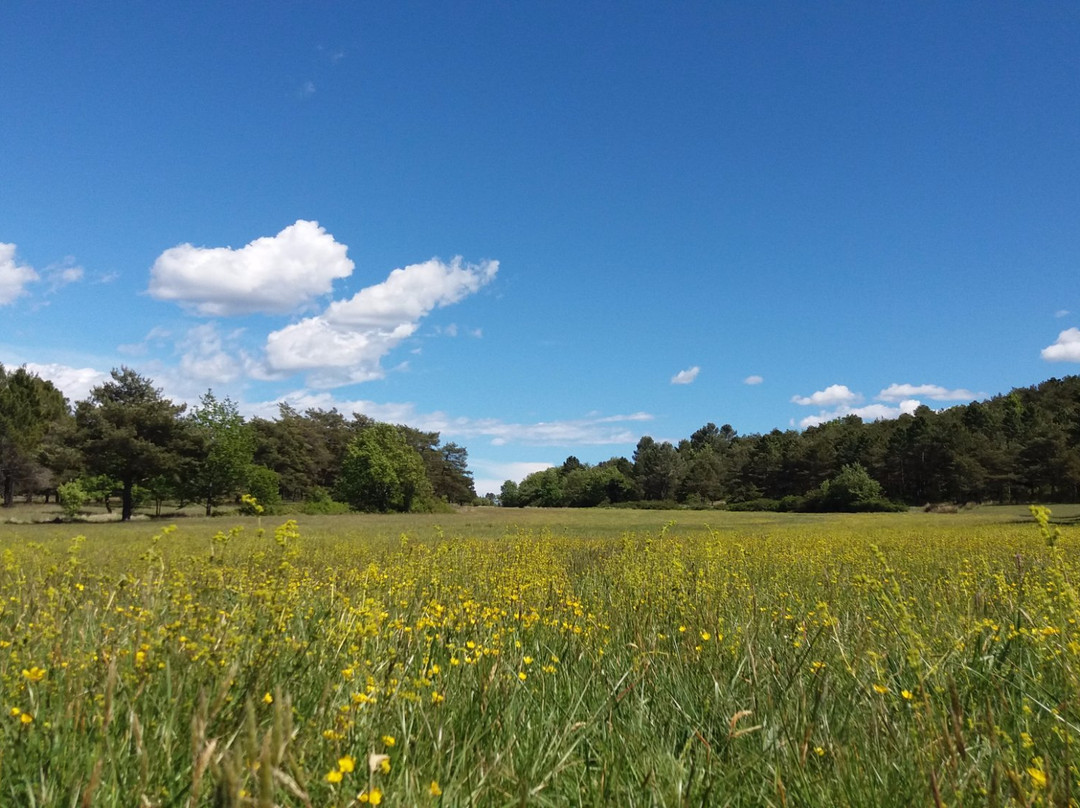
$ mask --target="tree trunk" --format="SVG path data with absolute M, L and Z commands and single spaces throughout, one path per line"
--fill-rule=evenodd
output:
M 205 515 L 208 517 L 212 516 L 212 499 L 208 498 L 205 505 Z
M 14 477 L 10 474 L 5 474 L 3 482 L 3 507 L 7 508 L 13 506 L 14 502 Z

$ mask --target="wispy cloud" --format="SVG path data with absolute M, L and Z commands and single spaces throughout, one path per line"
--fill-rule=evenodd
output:
M 151 348 L 161 347 L 171 336 L 171 332 L 166 328 L 159 326 L 154 326 L 141 341 L 134 343 L 130 343 L 118 345 L 116 349 L 119 353 L 130 356 L 143 356 L 147 354 Z
M 920 385 L 898 384 L 894 383 L 880 392 L 877 397 L 878 400 L 895 402 L 918 397 L 926 398 L 937 401 L 970 401 L 986 397 L 984 393 L 977 393 L 962 388 L 956 389 L 949 389 L 939 385 L 925 384 Z
M 752 375 L 745 378 L 743 383 L 747 385 L 758 385 L 762 384 L 764 380 L 762 376 L 758 375 Z
M 76 263 L 74 257 L 68 256 L 62 262 L 47 266 L 42 273 L 48 287 L 48 293 L 52 294 L 66 286 L 83 280 L 85 275 L 84 269 Z
M 671 384 L 678 385 L 688 385 L 695 381 L 700 372 L 700 367 L 694 366 L 684 370 L 680 371 L 671 378 Z

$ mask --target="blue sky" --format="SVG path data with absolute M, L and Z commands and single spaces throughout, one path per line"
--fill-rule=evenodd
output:
M 193 402 L 208 388 L 239 401 L 247 414 L 274 414 L 277 401 L 355 411 L 432 430 L 467 447 L 480 493 L 572 454 L 589 463 L 631 453 L 641 434 L 677 441 L 710 420 L 747 433 L 802 426 L 846 412 L 886 418 L 922 403 L 941 408 L 1080 370 L 1080 6 L 1074 3 L 242 3 L 37 2 L 7 0 L 0 16 L 0 363 L 30 366 L 78 400 L 114 366 L 134 366 L 178 399 Z

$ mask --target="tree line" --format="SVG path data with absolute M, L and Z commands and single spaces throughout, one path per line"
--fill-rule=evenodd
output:
M 732 509 L 817 510 L 888 509 L 890 504 L 919 505 L 930 503 L 1080 501 L 1080 377 L 1072 376 L 1020 389 L 990 399 L 939 411 L 923 406 L 894 420 L 866 422 L 854 414 L 800 431 L 791 429 L 741 436 L 729 425 L 707 424 L 676 444 L 643 436 L 631 458 L 617 457 L 591 466 L 571 456 L 562 465 L 532 474 L 519 483 L 505 481 L 498 500 L 505 506 L 590 506 L 626 503 L 644 504 L 673 503 L 705 506 L 720 504 Z
M 440 503 L 465 504 L 477 500 L 464 446 L 441 442 L 439 433 L 382 423 L 356 413 L 349 419 L 336 410 L 309 409 L 302 413 L 284 403 L 275 419 L 242 417 L 235 402 L 208 391 L 191 410 L 164 397 L 153 381 L 128 368 L 113 369 L 109 380 L 92 389 L 88 398 L 72 406 L 52 383 L 21 367 L 10 371 L 0 364 L 0 487 L 4 507 L 11 507 L 18 498 L 58 497 L 74 512 L 88 501 L 100 501 L 110 510 L 118 500 L 122 520 L 129 520 L 137 506 L 151 502 L 159 513 L 164 502 L 203 505 L 208 516 L 216 507 L 249 494 L 262 509 L 284 501 L 306 502 L 310 509 L 328 511 L 348 507 L 360 510 L 430 510 Z

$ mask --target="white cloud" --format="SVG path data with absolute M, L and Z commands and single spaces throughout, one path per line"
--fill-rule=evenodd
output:
M 1071 313 L 1069 310 L 1063 309 L 1059 309 L 1054 314 L 1055 318 L 1061 318 L 1067 316 Z
M 752 375 L 744 379 L 744 384 L 749 385 L 757 385 L 762 384 L 764 380 L 762 376 L 758 375 Z
M 871 404 L 861 407 L 853 407 L 842 405 L 830 411 L 823 411 L 815 415 L 808 416 L 800 420 L 799 425 L 803 428 L 815 426 L 849 415 L 857 415 L 865 421 L 888 420 L 897 418 L 902 414 L 912 414 L 922 403 L 917 400 L 904 400 L 893 406 L 882 404 Z
M 16 245 L 12 243 L 0 243 L 0 306 L 11 304 L 15 300 L 26 292 L 25 286 L 40 279 L 32 266 L 17 263 L 15 256 Z
M 700 372 L 700 368 L 698 366 L 694 366 L 688 369 L 680 371 L 671 378 L 671 384 L 680 385 L 690 384 L 696 379 Z
M 309 371 L 308 383 L 316 387 L 328 387 L 377 379 L 385 375 L 379 360 L 402 341 L 416 332 L 418 321 L 435 309 L 456 303 L 492 280 L 498 271 L 498 261 L 485 261 L 478 265 L 464 264 L 459 256 L 448 264 L 436 259 L 394 270 L 384 282 L 365 288 L 350 299 L 332 302 L 322 314 L 304 319 L 268 335 L 266 346 L 267 365 L 273 371 L 288 372 Z
M 816 392 L 806 397 L 795 396 L 790 400 L 794 403 L 805 406 L 833 407 L 839 405 L 849 405 L 861 400 L 861 396 L 853 392 L 846 386 L 836 384 Z
M 90 390 L 110 379 L 110 374 L 91 368 L 76 368 L 59 364 L 49 364 L 27 363 L 26 367 L 28 371 L 52 382 L 69 400 L 73 404 L 89 397 Z
M 63 287 L 83 280 L 85 273 L 84 269 L 75 263 L 75 258 L 68 256 L 62 263 L 50 265 L 43 270 L 43 275 L 48 284 L 48 293 L 54 293 Z
M 235 338 L 239 332 L 224 337 L 219 333 L 216 323 L 210 322 L 192 328 L 178 344 L 178 348 L 183 351 L 178 371 L 183 379 L 222 384 L 234 381 L 243 375 L 253 364 L 246 354 L 236 347 Z
M 1080 362 L 1080 329 L 1074 327 L 1061 332 L 1055 343 L 1045 348 L 1041 352 L 1042 358 L 1047 361 L 1061 361 Z
M 210 316 L 227 316 L 258 312 L 285 313 L 297 310 L 314 298 L 331 292 L 334 280 L 350 276 L 355 264 L 346 256 L 347 246 L 339 243 L 314 221 L 299 220 L 274 236 L 256 239 L 242 248 L 202 248 L 184 244 L 168 249 L 159 256 L 151 269 L 149 293 L 157 299 L 175 301 L 192 308 L 199 314 Z
M 166 328 L 159 326 L 154 326 L 140 342 L 134 343 L 121 344 L 117 346 L 117 351 L 122 354 L 133 356 L 142 356 L 148 353 L 150 347 L 159 347 L 171 336 L 171 332 Z
M 985 397 L 984 393 L 977 393 L 964 389 L 950 389 L 937 385 L 926 384 L 922 385 L 900 384 L 894 383 L 880 392 L 877 397 L 880 401 L 900 401 L 917 397 L 923 397 L 939 401 L 970 401 Z
M 474 486 L 478 495 L 482 496 L 488 492 L 498 494 L 503 483 L 507 480 L 520 482 L 529 475 L 552 467 L 553 463 L 524 461 L 514 462 L 502 462 L 470 457 L 469 466 L 474 475 Z

